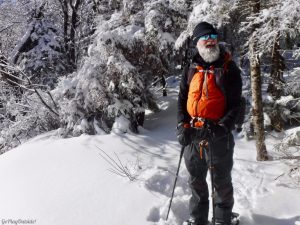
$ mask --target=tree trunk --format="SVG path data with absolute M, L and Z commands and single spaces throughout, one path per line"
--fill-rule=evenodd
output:
M 75 0 L 73 3 L 73 0 L 59 0 L 60 2 L 63 14 L 63 21 L 64 39 L 65 49 L 68 55 L 69 61 L 73 68 L 76 68 L 76 31 L 78 23 L 78 10 L 80 3 L 81 5 L 81 0 Z
M 268 86 L 267 91 L 275 100 L 279 99 L 283 94 L 283 76 L 284 64 L 284 60 L 282 56 L 280 55 L 279 51 L 280 47 L 279 42 L 279 32 L 278 32 L 275 37 L 273 48 L 271 54 L 271 69 L 270 78 Z M 283 130 L 284 126 L 284 122 L 280 114 L 280 109 L 275 103 L 275 107 L 273 107 L 272 112 L 269 114 L 271 121 L 272 128 L 276 131 L 280 132 Z
M 67 0 L 60 0 L 60 2 L 63 14 L 63 25 L 64 37 L 64 41 L 65 51 L 68 51 L 68 33 L 69 21 L 68 8 L 68 4 Z
M 70 35 L 70 43 L 69 47 L 71 63 L 75 66 L 76 64 L 76 32 L 78 21 L 78 9 L 81 2 L 81 0 L 75 0 L 75 2 L 70 1 L 71 8 L 72 12 L 71 13 L 71 18 Z
M 257 161 L 263 161 L 268 160 L 267 151 L 265 143 L 264 126 L 263 107 L 262 100 L 261 79 L 260 64 L 259 56 L 257 52 L 257 38 L 255 35 L 255 31 L 257 27 L 254 26 L 253 29 L 252 36 L 249 43 L 250 43 L 249 49 L 250 51 L 250 71 L 251 79 L 252 101 L 252 111 L 254 130 L 256 139 Z M 252 5 L 252 10 L 253 16 L 260 12 L 260 0 L 253 0 Z
M 256 54 L 255 49 L 255 43 L 251 43 L 250 46 L 250 70 L 251 78 L 252 100 L 252 112 L 254 129 L 256 140 L 257 160 L 259 161 L 263 161 L 268 160 L 267 152 L 265 142 L 264 128 L 263 107 L 262 103 L 261 80 L 260 65 L 259 56 Z
M 277 33 L 275 37 L 275 38 L 271 55 L 271 68 L 270 79 L 267 91 L 274 99 L 278 99 L 282 96 L 283 92 L 283 86 L 282 88 L 283 83 L 283 79 L 284 61 L 283 57 L 280 55 L 279 50 L 280 49 L 279 42 L 279 33 Z

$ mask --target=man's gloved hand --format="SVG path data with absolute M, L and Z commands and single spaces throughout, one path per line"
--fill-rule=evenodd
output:
M 190 144 L 191 144 L 192 140 L 193 130 L 188 123 L 182 123 L 184 122 L 180 123 L 179 123 L 177 127 L 177 138 L 179 142 L 182 146 L 186 146 Z
M 210 123 L 209 126 L 211 130 L 213 137 L 214 138 L 220 138 L 228 134 L 229 130 L 228 129 L 224 124 L 220 124 Z
M 203 140 L 208 138 L 208 130 L 204 127 L 197 127 L 193 128 L 193 133 L 192 138 L 193 136 L 193 141 L 196 141 L 198 143 Z
M 208 137 L 208 133 L 207 129 L 203 127 L 201 128 L 194 127 L 190 127 L 190 125 L 186 123 L 179 123 L 177 127 L 177 136 L 178 140 L 181 145 L 186 146 L 192 143 L 192 142 L 196 142 L 198 143 Z

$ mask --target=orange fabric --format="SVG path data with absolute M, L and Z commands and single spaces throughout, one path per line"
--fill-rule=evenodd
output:
M 207 148 L 209 143 L 208 142 L 207 140 L 202 140 L 199 144 L 200 150 L 199 148 L 200 159 L 203 159 L 203 147 Z
M 183 126 L 185 128 L 190 128 L 190 124 L 188 123 L 184 123 Z
M 200 146 L 200 152 L 199 150 L 200 155 L 200 159 L 203 159 L 203 148 L 201 144 Z
M 214 72 L 214 68 L 210 66 L 209 70 L 205 70 L 200 66 L 196 66 L 197 70 L 192 79 L 190 84 L 187 103 L 187 110 L 191 117 L 199 117 L 216 121 L 220 119 L 224 116 L 225 108 L 225 97 L 221 90 L 217 86 L 215 81 Z
M 198 121 L 194 122 L 194 127 L 203 127 L 204 123 L 203 121 Z

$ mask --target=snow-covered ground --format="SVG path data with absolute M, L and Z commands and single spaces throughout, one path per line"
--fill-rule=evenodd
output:
M 169 219 L 165 220 L 179 157 L 180 147 L 177 142 L 175 133 L 176 119 L 176 104 L 178 89 L 175 80 L 169 79 L 168 96 L 159 98 L 161 112 L 154 114 L 149 113 L 146 119 L 145 126 L 138 135 L 121 132 L 116 125 L 113 134 L 92 136 L 85 135 L 75 138 L 63 139 L 56 137 L 56 131 L 41 135 L 0 156 L 0 224 L 72 225 L 180 225 L 188 216 L 188 202 L 190 194 L 187 182 L 188 174 L 182 162 Z M 300 225 L 300 204 L 299 189 L 291 181 L 281 174 L 287 170 L 287 166 L 282 161 L 276 160 L 278 153 L 272 151 L 272 144 L 279 140 L 269 137 L 267 141 L 268 147 L 272 160 L 265 162 L 256 162 L 255 144 L 235 134 L 236 138 L 236 144 L 234 158 L 233 180 L 235 192 L 235 202 L 234 211 L 241 213 L 241 225 Z M 115 162 L 130 174 L 132 179 L 118 175 Z

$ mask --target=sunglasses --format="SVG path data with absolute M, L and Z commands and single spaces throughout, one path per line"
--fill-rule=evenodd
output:
M 218 36 L 217 34 L 209 34 L 207 35 L 202 36 L 198 39 L 201 40 L 206 40 L 211 39 L 216 40 Z

